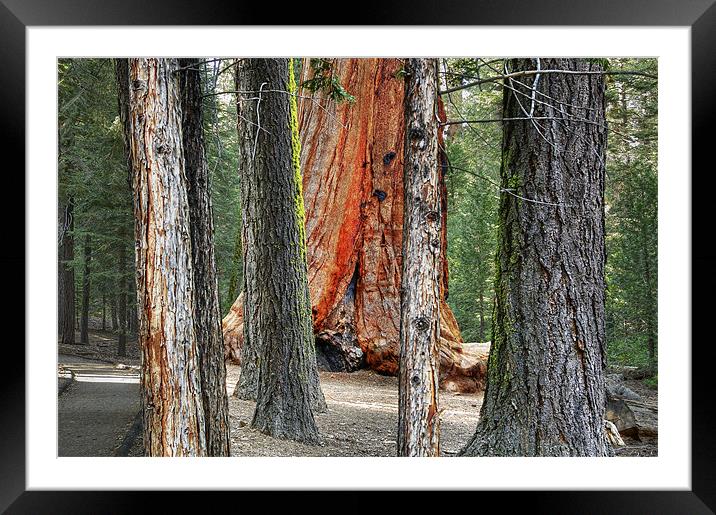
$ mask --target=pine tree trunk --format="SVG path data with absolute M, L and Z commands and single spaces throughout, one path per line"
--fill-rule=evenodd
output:
M 484 305 L 484 294 L 481 286 L 479 292 L 479 338 L 480 342 L 485 342 L 485 323 L 484 310 L 485 312 Z
M 398 456 L 439 456 L 438 380 L 442 261 L 441 225 L 443 221 L 438 161 L 438 90 L 437 63 L 435 59 L 408 59 L 405 66 L 406 82 L 405 107 L 404 211 L 402 257 L 399 393 Z
M 120 84 L 120 91 L 128 85 L 129 93 L 125 124 L 132 172 L 137 270 L 136 279 L 140 318 L 138 339 L 142 352 L 142 380 L 145 453 L 149 456 L 205 456 L 207 449 L 200 372 L 200 353 L 197 343 L 194 322 L 194 288 L 186 177 L 183 159 L 180 99 L 176 59 L 129 59 L 127 85 Z
M 110 307 L 111 319 L 111 323 L 112 331 L 117 331 L 119 326 L 118 321 L 117 305 L 118 301 L 117 293 L 114 293 L 111 299 Z
M 83 252 L 84 265 L 83 276 L 83 290 L 80 335 L 80 342 L 83 344 L 89 344 L 88 330 L 90 295 L 91 279 L 91 252 L 91 237 L 87 234 L 85 237 Z
M 658 366 L 656 352 L 656 323 L 651 306 L 651 302 L 645 302 L 645 307 L 647 311 L 646 321 L 647 347 L 649 366 L 649 371 L 651 375 L 657 374 Z M 649 300 L 654 298 L 655 294 L 652 282 L 652 273 L 649 258 L 647 245 L 645 241 L 642 245 L 644 266 L 644 276 L 646 287 L 646 293 Z
M 58 263 L 59 272 L 58 277 L 58 331 L 61 344 L 75 344 L 75 290 L 74 269 L 70 263 L 74 258 L 74 240 L 73 236 L 74 224 L 73 209 L 74 203 L 71 197 L 64 208 L 60 207 Z
M 103 293 L 102 298 L 102 331 L 106 331 L 106 295 L 107 294 Z
M 127 281 L 125 275 L 127 258 L 124 245 L 120 243 L 119 251 L 118 264 L 121 272 L 118 283 L 118 327 L 119 332 L 118 337 L 118 343 L 117 352 L 118 356 L 122 357 L 126 356 L 127 350 L 127 322 L 126 318 L 127 308 Z
M 74 316 L 75 326 L 75 330 L 78 331 L 80 330 L 80 318 L 81 320 L 80 312 L 81 304 L 77 302 L 75 302 L 75 311 Z M 76 300 L 79 296 L 80 296 L 77 288 L 77 284 L 75 284 L 75 292 L 74 296 Z
M 128 291 L 127 300 L 127 335 L 136 334 L 137 316 L 136 306 L 134 302 L 132 302 L 132 296 L 130 293 L 130 284 L 128 284 L 127 293 Z
M 351 58 L 330 60 L 332 72 L 345 89 L 355 97 L 355 102 L 336 103 L 327 93 L 302 90 L 299 102 L 299 120 L 306 222 L 309 285 L 311 294 L 314 332 L 321 366 L 329 370 L 352 371 L 367 365 L 380 373 L 397 375 L 399 355 L 400 297 L 403 208 L 404 81 L 400 74 L 402 63 L 400 59 Z M 441 306 L 441 384 L 458 384 L 462 391 L 475 391 L 481 388 L 485 364 L 463 344 L 455 318 L 443 298 Z M 227 357 L 239 362 L 243 341 L 243 298 L 240 294 L 223 321 Z M 313 72 L 308 59 L 303 63 L 302 82 L 311 79 Z M 447 197 L 443 175 L 440 180 L 445 203 Z M 447 262 L 444 258 L 445 285 L 447 281 Z M 445 233 L 442 238 L 445 250 Z
M 310 301 L 308 288 L 303 204 L 299 158 L 300 147 L 295 109 L 295 97 L 286 93 L 295 90 L 291 61 L 287 59 L 245 59 L 238 63 L 236 69 L 237 90 L 256 92 L 238 96 L 240 175 L 244 248 L 244 329 L 246 337 L 242 362 L 242 377 L 253 364 L 257 372 L 256 405 L 252 426 L 272 436 L 313 443 L 319 440 L 313 412 L 325 409 L 325 401 L 320 389 L 311 323 Z M 248 100 L 258 96 L 260 100 Z
M 179 59 L 179 66 L 184 69 L 180 73 L 183 145 L 187 183 L 194 278 L 195 328 L 200 358 L 202 395 L 205 413 L 207 452 L 209 456 L 230 456 L 228 401 L 226 386 L 226 371 L 224 359 L 224 345 L 221 324 L 214 246 L 213 210 L 210 195 L 209 173 L 206 161 L 203 130 L 202 98 L 199 59 Z
M 504 123 L 501 178 L 503 190 L 500 202 L 495 316 L 493 323 L 493 342 L 489 358 L 487 386 L 480 420 L 475 435 L 463 451 L 464 455 L 529 456 L 606 456 L 612 452 L 603 432 L 606 402 L 604 378 L 605 354 L 604 305 L 605 284 L 604 165 L 606 145 L 604 76 L 600 75 L 549 74 L 520 80 L 529 86 L 508 83 L 523 94 L 504 89 L 503 118 L 546 117 L 550 120 L 519 120 Z M 580 71 L 598 71 L 600 66 L 581 59 L 541 59 L 541 68 Z M 513 60 L 509 62 L 509 72 L 537 68 L 534 60 Z M 531 98 L 547 99 L 557 107 L 531 102 Z

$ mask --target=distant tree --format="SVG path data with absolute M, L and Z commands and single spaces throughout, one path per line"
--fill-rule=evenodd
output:
M 91 236 L 87 233 L 84 238 L 83 257 L 84 264 L 83 273 L 82 292 L 83 290 L 80 332 L 80 342 L 83 344 L 89 344 L 88 328 L 90 304 L 91 270 L 91 260 L 92 253 L 91 240 Z
M 601 65 L 584 59 L 509 60 L 508 71 L 546 69 L 573 72 L 532 75 L 518 83 L 506 79 L 503 112 L 503 134 L 502 192 L 500 201 L 495 316 L 484 403 L 475 435 L 461 453 L 465 455 L 530 456 L 607 456 L 611 451 L 604 432 L 605 390 L 604 272 L 605 258 L 604 192 L 606 139 L 604 75 L 577 73 L 602 71 Z M 537 93 L 548 101 L 536 102 Z
M 448 219 L 448 256 L 450 275 L 450 295 L 448 301 L 454 312 L 463 337 L 467 341 L 487 342 L 491 340 L 491 322 L 493 309 L 497 215 L 500 154 L 501 127 L 499 123 L 468 124 L 452 123 L 447 126 L 446 149 L 449 160 L 449 172 L 447 176 L 450 209 Z M 460 91 L 443 96 L 449 121 L 491 119 L 499 118 L 502 100 L 502 90 L 490 85 L 482 88 L 476 87 L 472 92 Z M 482 59 L 449 59 L 444 65 L 447 87 L 458 85 L 466 80 L 460 77 L 465 74 L 471 77 L 482 76 L 491 71 Z
M 236 90 L 240 91 L 237 104 L 240 159 L 239 170 L 241 189 L 244 253 L 244 336 L 241 379 L 237 388 L 241 395 L 250 397 L 255 391 L 256 407 L 251 426 L 273 436 L 309 442 L 319 441 L 313 412 L 324 410 L 326 405 L 319 383 L 311 319 L 311 306 L 308 289 L 304 215 L 299 158 L 300 147 L 296 115 L 295 84 L 291 61 L 287 59 L 243 59 L 236 64 Z
M 75 285 L 74 270 L 72 263 L 74 256 L 74 243 L 73 232 L 74 228 L 73 207 L 73 202 L 70 197 L 64 206 L 59 205 L 59 239 L 58 262 L 58 314 L 60 342 L 64 344 L 75 344 Z
M 209 59 L 197 66 L 201 71 L 203 98 L 202 102 L 205 140 L 205 153 L 208 164 L 213 212 L 213 221 L 215 233 L 214 248 L 219 289 L 220 313 L 225 314 L 238 295 L 242 282 L 241 273 L 243 269 L 240 242 L 241 228 L 238 166 L 238 155 L 237 112 L 233 101 L 236 95 L 219 93 L 234 90 L 234 65 L 236 61 L 232 59 Z
M 439 456 L 439 431 L 438 392 L 442 258 L 441 233 L 442 214 L 438 156 L 438 88 L 436 59 L 408 59 L 405 65 L 405 129 L 404 194 L 400 337 L 398 456 Z
M 608 180 L 606 193 L 607 213 L 608 288 L 607 303 L 607 333 L 610 362 L 620 365 L 636 365 L 652 375 L 657 372 L 658 318 L 658 261 L 657 257 L 658 229 L 657 132 L 658 97 L 655 80 L 626 76 L 614 76 L 609 89 L 608 104 L 608 119 L 611 133 L 607 163 Z M 640 70 L 656 76 L 657 64 L 655 59 L 620 59 L 611 59 L 613 71 L 628 70 Z
M 142 411 L 144 415 L 144 445 L 147 456 L 205 456 L 207 448 L 200 368 L 200 353 L 195 330 L 195 306 L 189 206 L 182 146 L 182 122 L 178 67 L 176 59 L 134 58 L 128 61 L 128 87 L 120 86 L 120 93 L 128 91 L 129 97 L 119 105 L 127 105 L 126 138 L 131 163 L 134 207 L 137 274 L 136 279 L 140 311 L 139 342 L 142 352 Z

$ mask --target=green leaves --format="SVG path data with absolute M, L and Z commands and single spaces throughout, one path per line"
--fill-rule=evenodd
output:
M 311 78 L 303 82 L 300 86 L 312 92 L 323 92 L 331 99 L 338 103 L 346 101 L 350 103 L 355 102 L 355 97 L 347 92 L 333 72 L 331 60 L 326 59 L 310 58 Z

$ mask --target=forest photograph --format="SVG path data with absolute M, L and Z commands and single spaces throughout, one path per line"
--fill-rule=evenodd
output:
M 150 57 L 57 59 L 57 348 L 58 457 L 658 457 L 659 332 L 658 313 L 658 59 L 651 57 Z

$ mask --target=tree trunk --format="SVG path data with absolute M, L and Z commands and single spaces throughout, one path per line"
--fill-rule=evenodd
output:
M 118 321 L 117 304 L 118 302 L 117 293 L 112 295 L 110 307 L 112 330 L 116 332 L 119 326 Z
M 136 279 L 140 318 L 138 339 L 142 352 L 142 380 L 145 453 L 149 456 L 206 456 L 206 438 L 200 374 L 200 357 L 194 325 L 194 288 L 186 177 L 183 160 L 180 100 L 176 59 L 128 59 L 128 83 L 122 84 L 120 73 L 120 91 L 130 89 L 126 112 L 121 112 L 125 127 L 131 164 L 134 207 L 137 274 Z
M 70 262 L 74 259 L 74 240 L 73 236 L 74 226 L 73 208 L 75 203 L 71 197 L 64 208 L 60 207 L 58 263 L 59 272 L 58 277 L 58 331 L 61 344 L 75 344 L 75 289 L 74 270 Z
M 106 295 L 104 292 L 102 295 L 102 331 L 106 331 Z
M 130 275 L 127 282 L 128 302 L 128 335 L 137 335 L 138 315 L 136 297 L 135 285 Z
M 502 193 L 500 201 L 495 315 L 486 389 L 481 418 L 474 436 L 462 453 L 466 455 L 525 456 L 606 456 L 612 452 L 603 431 L 606 405 L 604 376 L 605 358 L 604 301 L 605 286 L 604 167 L 606 144 L 604 75 L 550 74 L 524 80 L 528 86 L 509 83 L 523 94 L 504 89 L 503 118 L 548 117 L 549 121 L 524 120 L 505 122 L 503 133 Z M 542 59 L 542 68 L 578 71 L 598 71 L 600 66 L 581 59 Z M 508 71 L 537 68 L 534 60 L 511 60 Z M 534 89 L 558 107 L 531 103 Z
M 228 402 L 226 386 L 226 373 L 214 249 L 213 211 L 210 195 L 209 173 L 206 161 L 204 144 L 201 83 L 198 59 L 179 59 L 179 66 L 183 69 L 180 75 L 183 143 L 190 221 L 191 243 L 194 275 L 195 329 L 200 360 L 202 397 L 204 406 L 207 452 L 209 456 L 230 456 Z
M 126 254 L 124 245 L 120 243 L 119 256 L 118 261 L 121 273 L 118 283 L 119 288 L 118 303 L 118 325 L 119 329 L 118 340 L 118 356 L 122 357 L 126 356 L 127 330 L 127 283 L 125 275 L 126 265 Z
M 658 370 L 658 366 L 656 352 L 656 347 L 657 335 L 655 318 L 649 302 L 645 302 L 647 313 L 646 320 L 647 346 L 649 365 L 649 370 L 652 375 L 656 374 Z M 648 298 L 651 299 L 655 297 L 654 289 L 652 283 L 652 274 L 647 245 L 645 241 L 642 245 L 642 249 L 644 265 L 644 276 Z
M 485 312 L 484 303 L 484 294 L 481 286 L 480 285 L 479 296 L 479 338 L 480 342 L 485 342 L 485 323 L 484 310 Z
M 75 311 L 74 316 L 75 326 L 75 330 L 78 331 L 80 330 L 80 317 L 81 319 L 80 312 L 81 304 L 76 302 L 75 303 Z M 77 285 L 75 285 L 75 299 L 79 297 L 79 292 L 77 289 Z
M 88 330 L 90 295 L 91 277 L 91 237 L 87 234 L 85 237 L 83 252 L 84 263 L 83 278 L 83 289 L 80 334 L 80 342 L 83 344 L 89 344 Z
M 299 120 L 307 237 L 308 277 L 312 301 L 313 325 L 320 362 L 330 370 L 353 371 L 366 365 L 381 373 L 397 375 L 399 355 L 400 296 L 403 208 L 404 80 L 400 77 L 401 61 L 397 59 L 355 59 L 330 59 L 333 74 L 356 101 L 337 103 L 326 94 L 303 91 L 299 105 Z M 443 300 L 441 304 L 441 384 L 455 384 L 462 391 L 475 391 L 481 387 L 485 365 L 464 349 L 459 330 L 451 310 Z M 223 323 L 228 358 L 238 362 L 243 341 L 243 297 L 239 296 Z M 313 70 L 305 59 L 301 80 L 311 79 Z M 446 202 L 445 182 L 441 175 L 441 194 Z M 447 272 L 447 261 L 443 253 L 445 276 Z
M 290 59 L 245 59 L 236 65 L 236 90 L 255 92 L 238 96 L 241 201 L 244 247 L 244 319 L 246 339 L 242 363 L 242 376 L 252 363 L 257 370 L 256 406 L 252 426 L 272 436 L 314 443 L 319 440 L 313 412 L 325 409 L 325 401 L 320 389 L 311 324 L 310 300 L 308 291 L 304 215 L 299 158 L 300 147 L 295 106 L 293 68 Z M 248 100 L 258 96 L 261 100 Z
M 436 59 L 408 59 L 405 68 L 406 83 L 405 108 L 404 219 L 403 225 L 401 303 L 399 393 L 398 456 L 439 456 L 438 380 L 442 262 L 441 258 L 442 208 L 438 162 L 438 87 Z

